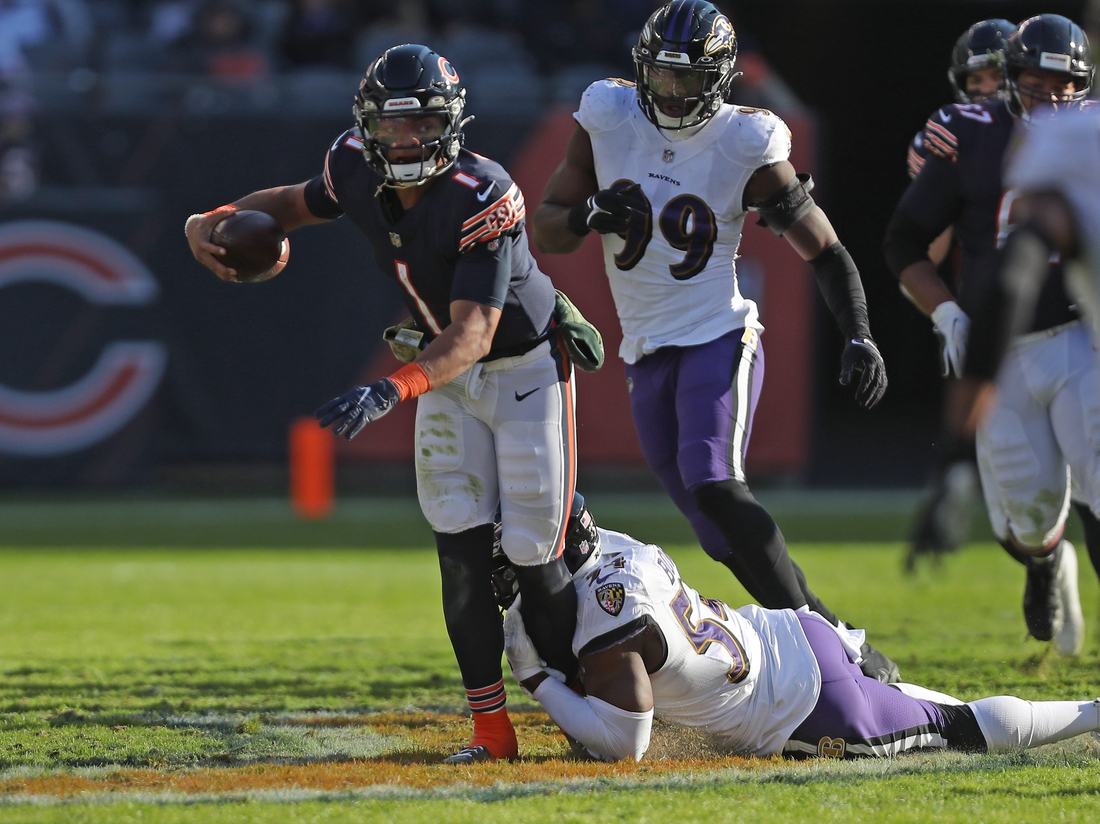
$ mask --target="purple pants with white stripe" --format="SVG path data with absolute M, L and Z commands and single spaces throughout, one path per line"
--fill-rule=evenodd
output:
M 944 734 L 948 722 L 945 706 L 908 696 L 893 688 L 866 676 L 849 658 L 835 631 L 817 616 L 799 613 L 798 618 L 818 662 L 822 678 L 821 694 L 813 711 L 792 734 L 785 748 L 785 755 L 836 757 L 887 756 L 917 748 L 944 748 L 947 744 Z
M 691 491 L 705 485 L 732 479 L 744 481 L 744 459 L 764 378 L 764 354 L 757 331 L 739 329 L 700 346 L 663 348 L 626 367 L 633 419 L 645 459 L 658 476 L 667 493 L 690 522 L 706 553 L 720 559 L 730 554 L 724 538 L 711 521 L 700 512 Z

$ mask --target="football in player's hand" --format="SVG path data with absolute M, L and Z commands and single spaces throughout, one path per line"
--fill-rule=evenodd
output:
M 217 257 L 223 265 L 236 271 L 235 280 L 242 282 L 253 282 L 265 280 L 277 274 L 289 253 L 289 244 L 283 231 L 276 221 L 267 213 L 255 210 L 242 210 L 232 214 L 216 224 L 211 234 L 211 242 L 226 249 L 226 254 Z

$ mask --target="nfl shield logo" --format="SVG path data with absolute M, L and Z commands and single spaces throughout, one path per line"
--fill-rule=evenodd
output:
M 613 582 L 604 585 L 597 588 L 596 595 L 599 605 L 604 611 L 613 616 L 617 616 L 621 611 L 624 605 L 625 593 L 624 588 L 622 584 Z
M 674 161 L 675 151 L 669 148 L 666 148 L 663 152 L 663 159 L 665 163 Z
M 401 247 L 402 243 L 399 234 L 395 232 L 390 232 L 389 234 L 392 244 L 396 247 Z

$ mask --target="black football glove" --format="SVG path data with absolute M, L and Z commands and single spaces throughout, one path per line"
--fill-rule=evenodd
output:
M 600 190 L 585 201 L 572 207 L 568 213 L 567 226 L 575 234 L 583 236 L 594 230 L 601 234 L 622 234 L 629 230 L 635 212 L 633 194 L 640 188 L 640 184 L 634 183 L 619 191 Z
M 855 377 L 859 379 L 855 391 L 855 397 L 858 403 L 867 409 L 873 408 L 881 399 L 887 388 L 887 378 L 884 362 L 874 341 L 869 337 L 864 336 L 857 339 L 850 339 L 846 344 L 843 351 L 839 381 L 841 385 L 849 386 Z
M 359 386 L 319 407 L 314 413 L 323 429 L 335 423 L 332 432 L 337 436 L 342 435 L 349 441 L 357 435 L 365 425 L 387 414 L 400 401 L 400 394 L 396 386 L 387 377 L 368 386 Z

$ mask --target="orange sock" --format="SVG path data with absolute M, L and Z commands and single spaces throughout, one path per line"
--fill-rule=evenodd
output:
M 515 731 L 505 706 L 506 697 L 503 680 L 491 686 L 474 690 L 467 690 L 468 701 L 473 711 L 474 731 L 471 746 L 485 746 L 494 759 L 510 759 L 518 756 L 518 743 Z

